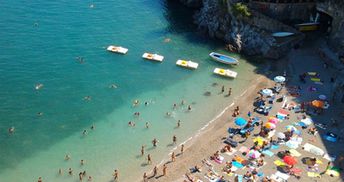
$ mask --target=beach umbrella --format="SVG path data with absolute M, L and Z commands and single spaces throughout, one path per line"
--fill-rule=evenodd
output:
M 256 138 L 252 141 L 257 142 L 258 147 L 259 146 L 262 146 L 264 142 L 265 141 L 267 141 L 265 139 L 261 137 L 258 137 Z
M 324 95 L 320 95 L 317 97 L 321 100 L 326 100 L 328 98 Z
M 249 157 L 255 159 L 259 157 L 260 157 L 261 153 L 259 151 L 255 150 L 253 150 L 253 149 L 249 151 L 248 154 Z
M 340 169 L 335 167 L 331 167 L 333 168 L 328 169 L 326 172 L 327 175 L 334 176 L 338 177 L 340 174 Z
M 301 119 L 300 123 L 301 122 L 303 123 L 307 126 L 311 125 L 313 121 L 312 120 L 311 118 L 304 118 L 306 119 Z
M 285 138 L 285 134 L 281 132 L 278 132 L 277 135 L 278 138 L 283 139 Z
M 281 83 L 285 82 L 286 78 L 283 76 L 276 76 L 275 78 L 274 76 L 274 81 L 277 83 Z
M 276 127 L 276 125 L 270 122 L 267 122 L 265 125 L 266 128 L 271 129 L 275 129 Z
M 278 122 L 278 119 L 275 117 L 269 117 L 268 122 L 275 124 L 279 123 Z
M 318 108 L 323 108 L 324 106 L 324 102 L 319 100 L 313 100 L 311 103 L 312 106 Z
M 262 91 L 261 89 L 261 94 L 264 96 L 272 96 L 273 95 L 273 91 L 270 89 L 263 89 Z
M 235 124 L 241 127 L 242 126 L 246 125 L 247 123 L 247 121 L 243 118 L 239 117 L 235 119 Z
M 286 125 L 286 130 L 290 132 L 294 132 L 298 130 L 294 127 L 295 126 L 289 125 L 287 127 Z
M 288 164 L 289 165 L 294 165 L 298 162 L 297 161 L 294 157 L 287 155 L 283 158 L 284 163 Z

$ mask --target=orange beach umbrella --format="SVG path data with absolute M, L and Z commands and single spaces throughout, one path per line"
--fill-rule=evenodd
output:
M 318 108 L 323 108 L 324 106 L 324 102 L 319 100 L 313 100 L 311 103 L 312 106 Z

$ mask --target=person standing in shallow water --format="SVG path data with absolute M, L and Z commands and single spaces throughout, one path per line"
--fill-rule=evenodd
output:
M 143 175 L 143 181 L 146 182 L 147 180 L 147 176 L 146 171 Z
M 224 85 L 223 87 L 222 85 L 221 93 L 224 93 L 225 89 Z
M 152 162 L 151 155 L 149 153 L 147 156 L 147 164 L 152 164 Z
M 229 96 L 230 96 L 232 92 L 232 88 L 229 88 L 228 95 Z
M 145 147 L 143 144 L 141 147 L 141 156 L 143 156 L 144 155 Z
M 172 151 L 171 157 L 171 161 L 174 162 L 176 158 L 175 155 L 174 151 L 173 153 Z
M 167 174 L 167 167 L 165 163 L 163 166 L 163 176 L 166 176 Z
M 156 165 L 153 170 L 153 176 L 156 176 L 157 175 L 157 171 L 158 169 Z
M 118 181 L 119 177 L 119 173 L 117 169 L 115 169 L 114 172 L 113 177 L 114 175 L 114 181 Z
M 43 182 L 42 177 L 39 177 L 38 180 L 38 182 Z
M 177 138 L 175 134 L 173 137 L 173 144 L 176 144 L 177 142 Z
M 183 154 L 184 150 L 184 144 L 182 144 L 181 147 L 181 154 Z
M 179 119 L 177 123 L 177 127 L 178 129 L 181 125 L 181 121 Z
M 153 146 L 156 147 L 157 147 L 157 145 L 158 141 L 155 137 L 152 142 Z

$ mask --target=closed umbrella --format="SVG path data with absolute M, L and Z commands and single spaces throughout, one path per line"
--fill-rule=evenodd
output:
M 277 83 L 281 83 L 285 82 L 286 78 L 283 76 L 276 76 L 274 79 L 275 82 Z
M 239 117 L 235 119 L 235 124 L 241 127 L 247 124 L 247 121 L 243 118 Z
M 285 163 L 292 166 L 296 164 L 297 164 L 297 160 L 293 157 L 288 155 L 283 158 L 284 163 Z
M 265 126 L 266 128 L 271 129 L 275 129 L 276 127 L 276 125 L 272 123 L 268 122 L 265 124 Z

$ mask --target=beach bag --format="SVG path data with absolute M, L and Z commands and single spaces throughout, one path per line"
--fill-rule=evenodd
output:
M 229 145 L 230 145 L 235 148 L 236 147 L 238 146 L 238 142 L 237 142 L 230 138 L 228 138 L 223 142 L 225 143 Z

